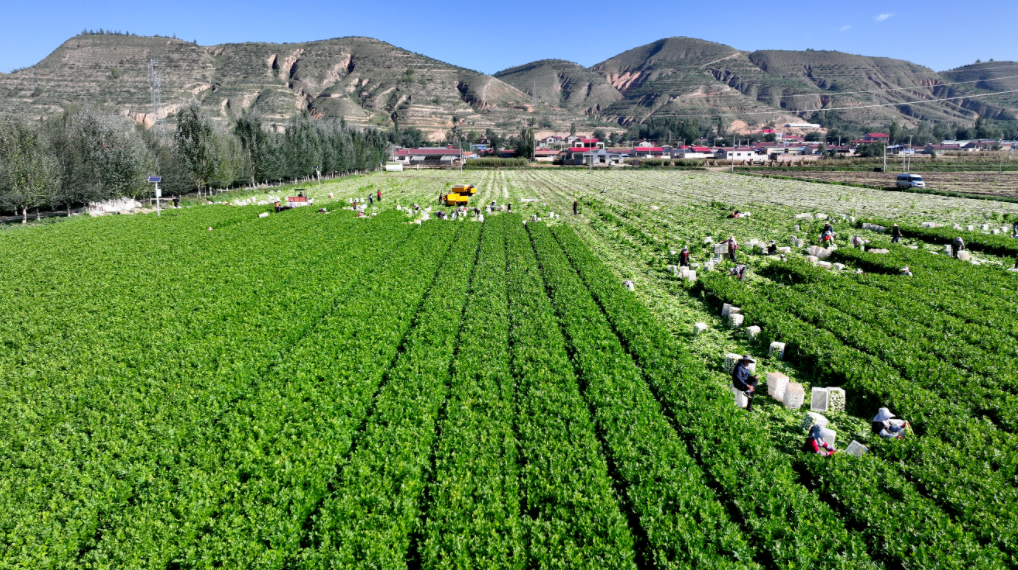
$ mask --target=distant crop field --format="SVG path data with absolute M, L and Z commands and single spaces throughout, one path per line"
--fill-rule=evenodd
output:
M 1018 172 L 1011 171 L 997 172 L 966 172 L 919 172 L 926 183 L 927 189 L 982 195 L 1018 198 Z M 894 187 L 896 172 L 890 164 L 888 173 L 858 171 L 838 172 L 817 171 L 805 172 L 786 171 L 774 174 L 809 180 L 863 184 L 886 187 Z M 753 174 L 767 174 L 766 171 L 754 171 Z

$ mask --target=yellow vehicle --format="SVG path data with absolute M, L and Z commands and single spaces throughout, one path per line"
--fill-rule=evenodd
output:
M 454 185 L 446 196 L 446 206 L 460 206 L 467 205 L 469 201 L 469 197 L 476 193 L 477 191 L 476 187 L 468 184 L 461 184 L 457 185 Z
M 449 192 L 451 193 L 446 194 L 446 206 L 462 206 L 468 204 L 468 197 L 457 193 Z

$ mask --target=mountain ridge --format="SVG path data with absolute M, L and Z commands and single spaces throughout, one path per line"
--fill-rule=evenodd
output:
M 1018 98 L 1013 94 L 989 95 L 997 91 L 1018 90 L 1018 62 L 988 62 L 940 72 L 903 60 L 830 51 L 744 50 L 696 38 L 671 37 L 638 46 L 589 67 L 562 59 L 545 59 L 519 65 L 489 75 L 418 54 L 370 37 L 355 36 L 294 43 L 245 42 L 203 46 L 172 38 L 86 33 L 69 39 L 36 65 L 0 76 L 0 110 L 40 118 L 80 104 L 111 105 L 145 126 L 172 120 L 177 107 L 195 98 L 218 120 L 229 121 L 254 109 L 274 128 L 280 128 L 294 111 L 304 109 L 316 117 L 341 119 L 361 127 L 413 126 L 435 136 L 451 129 L 511 132 L 531 123 L 551 131 L 564 131 L 577 124 L 626 127 L 656 117 L 731 117 L 751 125 L 834 117 L 845 123 L 874 126 L 895 121 L 907 126 L 926 121 L 972 124 L 978 114 L 990 119 L 1013 121 L 1018 115 Z M 155 58 L 162 85 L 162 103 L 153 106 L 148 73 L 149 58 Z M 958 96 L 957 101 L 931 101 Z

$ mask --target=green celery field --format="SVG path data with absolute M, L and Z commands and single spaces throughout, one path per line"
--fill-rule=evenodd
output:
M 1018 567 L 1018 276 L 1013 270 L 1018 241 L 1004 231 L 1018 216 L 1015 205 L 694 171 L 491 170 L 469 172 L 429 171 L 352 176 L 307 189 L 316 206 L 277 213 L 263 203 L 285 193 L 280 190 L 146 215 L 86 217 L 0 230 L 0 347 L 0 568 L 37 569 L 626 569 L 1001 569 Z M 815 387 L 842 387 L 845 409 L 823 411 L 842 451 L 855 439 L 869 451 L 826 458 L 801 452 Z M 761 391 L 750 412 L 736 407 L 724 363 L 727 353 L 755 355 Z M 463 181 L 477 185 L 476 212 L 439 220 L 438 194 Z M 805 405 L 790 409 L 767 396 L 769 372 L 782 373 L 805 388 Z M 870 432 L 870 418 L 885 406 L 912 425 L 908 438 L 886 440 Z M 737 280 L 727 257 L 712 260 L 715 244 L 735 236 L 747 277 Z M 683 245 L 689 247 L 696 278 L 685 278 L 674 268 Z M 836 247 L 815 258 L 823 224 L 834 225 Z M 944 247 L 960 234 L 969 245 L 970 260 L 944 254 Z M 719 316 L 724 304 L 738 307 L 745 322 L 733 326 Z M 358 215 L 351 204 L 379 191 L 385 196 Z M 878 226 L 898 222 L 904 231 L 900 244 Z M 752 246 L 773 241 L 785 257 Z M 785 343 L 783 359 L 769 350 L 773 342 Z

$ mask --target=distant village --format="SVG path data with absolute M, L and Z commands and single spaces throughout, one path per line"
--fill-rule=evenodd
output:
M 860 139 L 844 141 L 840 144 L 828 144 L 818 141 L 807 141 L 805 136 L 767 128 L 756 133 L 765 137 L 766 141 L 749 141 L 731 146 L 717 146 L 709 139 L 700 139 L 687 144 L 656 146 L 653 142 L 641 141 L 625 147 L 608 147 L 600 139 L 581 136 L 549 136 L 536 140 L 533 157 L 519 157 L 516 150 L 508 148 L 493 149 L 483 141 L 462 149 L 451 146 L 408 149 L 395 149 L 390 161 L 401 166 L 453 166 L 464 160 L 489 157 L 500 158 L 531 158 L 536 161 L 566 165 L 613 166 L 633 164 L 642 159 L 675 160 L 719 160 L 737 164 L 796 163 L 811 161 L 826 157 L 854 157 L 867 147 L 872 151 L 874 145 L 889 156 L 916 155 L 932 155 L 1000 150 L 1009 151 L 1018 148 L 1018 142 L 998 139 L 945 140 L 940 143 L 914 146 L 908 144 L 888 145 L 890 135 L 879 132 L 867 133 Z M 787 123 L 784 128 L 795 131 L 820 130 L 820 125 L 804 123 Z

